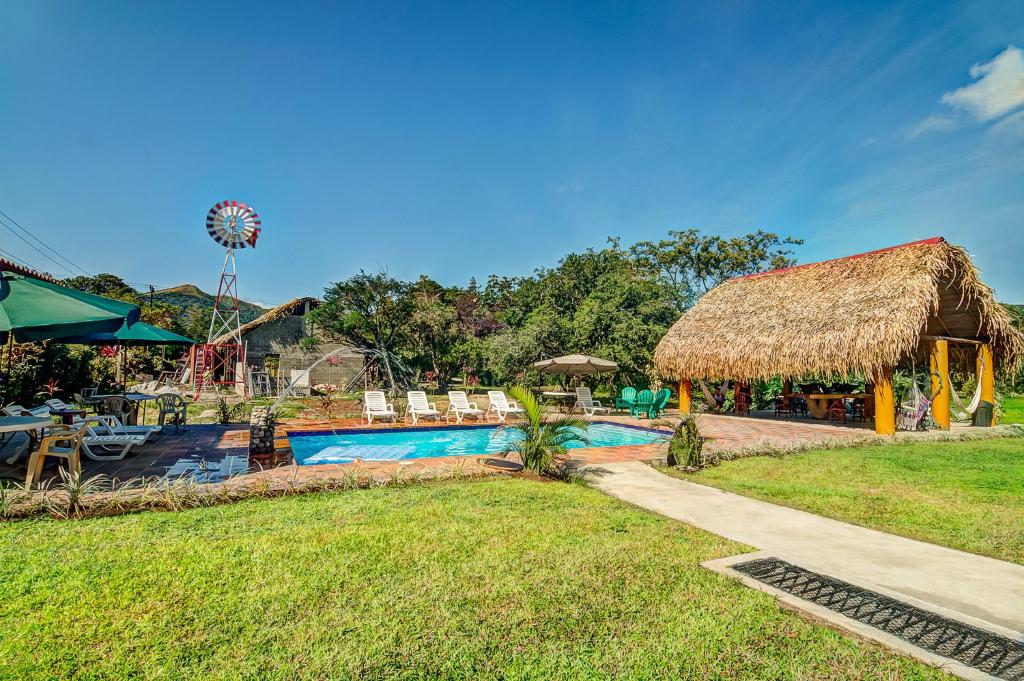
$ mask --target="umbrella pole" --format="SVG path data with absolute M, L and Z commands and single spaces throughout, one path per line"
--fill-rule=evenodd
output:
M 12 358 L 13 352 L 13 331 L 8 333 L 6 368 L 3 373 L 2 382 L 0 386 L 0 395 L 2 395 L 2 399 L 0 399 L 0 407 L 6 403 L 8 396 L 8 384 L 10 380 Z

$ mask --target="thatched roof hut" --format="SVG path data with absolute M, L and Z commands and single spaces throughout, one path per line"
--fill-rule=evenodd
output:
M 262 315 L 240 326 L 239 331 L 243 337 L 247 334 L 275 321 L 291 316 L 302 316 L 311 309 L 319 305 L 319 300 L 313 297 L 300 297 L 277 306 L 269 310 Z M 233 342 L 234 335 L 231 331 L 214 339 L 213 344 Z
M 754 380 L 781 377 L 870 375 L 904 364 L 924 351 L 923 341 L 938 336 L 990 343 L 998 367 L 1016 371 L 1024 352 L 1024 336 L 1015 329 L 1005 308 L 996 302 L 992 290 L 982 282 L 967 252 L 939 237 L 877 251 L 732 279 L 713 289 L 679 319 L 659 343 L 654 353 L 654 365 L 663 377 L 683 380 L 688 378 Z M 974 361 L 962 352 L 963 364 Z

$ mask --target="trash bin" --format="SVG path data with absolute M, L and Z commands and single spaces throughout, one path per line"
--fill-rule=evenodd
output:
M 972 425 L 976 427 L 991 427 L 993 423 L 994 413 L 994 407 L 993 403 L 986 401 L 981 401 L 973 416 Z

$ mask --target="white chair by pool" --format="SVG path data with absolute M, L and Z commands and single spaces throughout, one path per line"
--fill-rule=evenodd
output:
M 364 407 L 363 414 L 367 419 L 369 424 L 373 424 L 373 418 L 397 420 L 397 414 L 394 410 L 394 405 L 386 401 L 385 393 L 381 391 L 366 391 L 364 394 Z
M 461 423 L 466 416 L 473 416 L 479 420 L 485 419 L 485 412 L 477 407 L 477 403 L 470 403 L 464 391 L 448 391 L 449 401 L 449 407 L 445 414 L 447 420 L 450 413 L 454 413 L 456 419 L 456 423 Z
M 581 386 L 576 389 L 577 400 L 573 408 L 579 407 L 586 415 L 592 416 L 598 413 L 610 414 L 610 408 L 603 406 L 600 402 L 593 399 L 590 388 Z
M 489 405 L 487 412 L 488 419 L 493 411 L 496 415 L 499 422 L 505 422 L 508 415 L 521 415 L 525 413 L 523 409 L 519 407 L 515 401 L 509 401 L 507 397 L 503 391 L 488 391 Z
M 426 393 L 423 391 L 407 391 L 407 404 L 404 418 L 411 415 L 413 425 L 416 425 L 420 418 L 429 418 L 440 419 L 441 414 L 436 408 L 436 403 L 428 402 Z

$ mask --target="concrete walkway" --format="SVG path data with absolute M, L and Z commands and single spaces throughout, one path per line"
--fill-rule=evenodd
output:
M 1021 640 L 1024 635 L 1024 566 L 1017 565 L 872 530 L 681 480 L 675 479 L 637 462 L 603 464 L 590 470 L 589 481 L 597 488 L 619 499 L 761 550 L 805 568 L 869 588 L 960 619 Z

